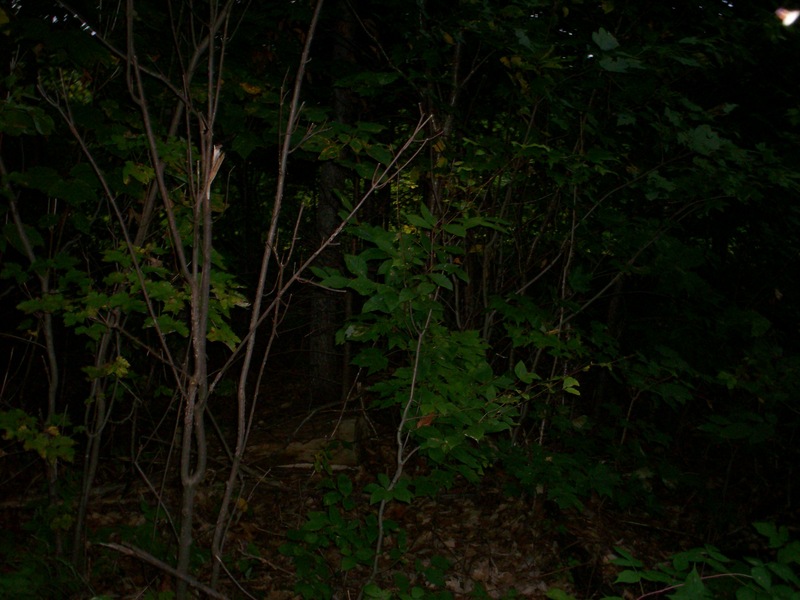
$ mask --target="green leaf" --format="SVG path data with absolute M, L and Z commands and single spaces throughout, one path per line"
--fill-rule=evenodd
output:
M 360 95 L 367 97 L 373 96 L 384 93 L 381 88 L 397 80 L 401 75 L 397 72 L 392 71 L 384 72 L 378 72 L 364 71 L 338 79 L 334 84 L 334 86 L 355 91 Z
M 420 203 L 419 207 L 420 209 L 420 214 L 425 221 L 433 228 L 437 223 L 437 219 L 431 212 L 426 204 Z
M 467 229 L 462 225 L 455 223 L 451 223 L 449 224 L 445 224 L 443 228 L 446 232 L 458 237 L 462 238 L 466 237 L 467 233 Z
M 628 551 L 623 548 L 615 546 L 614 551 L 621 556 L 613 559 L 612 561 L 614 565 L 626 567 L 627 566 L 641 568 L 645 565 L 641 560 L 637 559 Z
M 365 491 L 370 491 L 370 495 L 369 502 L 372 505 L 376 504 L 385 500 L 391 500 L 393 497 L 392 493 L 382 487 L 378 486 L 374 486 L 369 488 L 370 489 L 365 488 Z
M 390 165 L 394 159 L 392 152 L 386 147 L 374 143 L 367 148 L 367 155 L 369 156 L 384 166 Z
M 57 171 L 51 168 L 42 166 L 34 166 L 23 172 L 17 172 L 9 174 L 9 180 L 24 186 L 44 192 L 49 193 L 52 187 L 62 180 Z
M 620 573 L 614 583 L 638 583 L 642 579 L 640 573 L 636 571 L 631 570 L 627 570 Z
M 709 155 L 721 148 L 722 142 L 718 134 L 706 123 L 697 127 L 689 132 L 685 132 L 679 135 L 679 139 L 691 149 L 702 155 Z
M 577 600 L 573 595 L 567 593 L 562 590 L 556 588 L 554 589 L 549 589 L 546 593 L 546 597 L 551 600 Z
M 341 493 L 344 498 L 350 496 L 353 490 L 353 482 L 347 475 L 343 474 L 339 474 L 337 478 L 337 488 Z
M 25 247 L 19 234 L 17 227 L 12 223 L 6 223 L 3 227 L 3 233 L 14 248 L 20 252 L 20 254 L 25 255 Z M 22 228 L 29 242 L 34 249 L 38 248 L 44 245 L 44 240 L 40 232 L 34 228 L 23 224 Z
M 140 163 L 135 163 L 131 161 L 126 161 L 122 174 L 124 184 L 129 184 L 131 177 L 146 185 L 155 178 L 155 171 L 151 166 Z
M 429 276 L 432 281 L 439 287 L 449 290 L 453 290 L 453 285 L 451 281 L 448 277 L 441 273 L 431 273 Z
M 238 132 L 231 145 L 232 150 L 240 155 L 244 160 L 257 148 L 264 145 L 261 138 L 253 132 L 244 128 Z
M 362 255 L 345 255 L 344 260 L 346 266 L 350 272 L 357 276 L 367 277 L 368 266 L 367 262 Z
M 328 160 L 334 160 L 339 158 L 341 151 L 341 147 L 336 144 L 331 144 L 326 146 L 320 151 L 318 156 L 319 160 L 323 161 Z
M 340 501 L 342 497 L 340 493 L 336 491 L 328 491 L 323 496 L 323 506 L 331 506 L 336 504 Z
M 188 337 L 189 332 L 187 325 L 183 322 L 176 319 L 168 314 L 163 314 L 157 317 L 157 321 L 159 328 L 163 334 L 167 335 L 167 334 L 175 332 L 182 337 Z M 149 317 L 145 326 L 152 326 L 152 321 Z
M 671 597 L 677 600 L 697 600 L 709 597 L 705 586 L 695 567 L 693 568 L 682 586 L 681 585 Z
M 374 164 L 367 161 L 363 162 L 359 162 L 352 166 L 354 170 L 362 179 L 371 180 L 376 174 L 376 168 Z
M 580 384 L 578 380 L 573 377 L 565 377 L 562 383 L 562 390 L 567 393 L 573 395 L 580 396 L 580 391 L 577 389 Z
M 592 39 L 602 51 L 609 51 L 619 47 L 619 43 L 613 35 L 603 28 L 600 29 L 592 34 Z
M 785 546 L 778 551 L 778 562 L 785 564 L 792 564 L 790 563 L 800 564 L 800 541 L 795 540 Z
M 367 375 L 373 375 L 382 371 L 389 366 L 389 360 L 379 348 L 363 348 L 356 356 L 353 360 L 354 365 L 367 370 Z
M 772 586 L 772 578 L 770 573 L 765 567 L 761 566 L 757 566 L 751 569 L 751 574 L 753 578 L 764 590 L 769 591 Z
M 377 312 L 382 312 L 391 315 L 401 302 L 399 294 L 393 289 L 387 286 L 379 286 L 379 289 L 375 290 L 372 296 L 369 297 L 362 307 L 362 313 Z
M 759 595 L 754 589 L 747 587 L 741 587 L 736 590 L 736 600 L 758 600 Z
M 759 534 L 768 538 L 769 548 L 779 548 L 786 544 L 789 539 L 789 530 L 784 526 L 778 528 L 774 522 L 754 522 L 753 526 Z
M 605 56 L 600 59 L 599 64 L 605 71 L 620 73 L 626 73 L 629 69 L 642 67 L 640 60 L 620 56 L 618 57 L 613 57 Z
M 303 525 L 302 529 L 306 531 L 318 531 L 330 526 L 330 520 L 326 512 L 312 511 L 309 513 L 307 522 Z
M 321 280 L 319 285 L 333 289 L 343 289 L 347 288 L 351 284 L 351 280 L 341 275 L 332 275 Z
M 356 123 L 356 129 L 369 133 L 379 133 L 385 130 L 386 126 L 382 124 L 372 122 L 360 121 Z
M 800 589 L 800 579 L 788 565 L 779 563 L 768 563 L 768 568 L 783 581 L 791 583 Z
M 406 503 L 410 503 L 413 499 L 413 495 L 410 490 L 406 487 L 397 487 L 393 492 L 393 498 L 398 501 Z
M 422 217 L 414 214 L 409 214 L 406 218 L 409 223 L 414 226 L 419 228 L 428 230 L 433 229 L 434 225 L 431 224 L 426 220 Z
M 363 587 L 363 592 L 365 597 L 377 600 L 390 600 L 392 596 L 391 591 L 385 591 L 380 588 L 377 584 L 369 583 Z

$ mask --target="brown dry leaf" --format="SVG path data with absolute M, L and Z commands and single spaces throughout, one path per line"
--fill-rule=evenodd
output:
M 490 580 L 491 570 L 488 559 L 477 560 L 471 571 L 470 576 L 474 581 L 485 583 Z
M 418 420 L 416 427 L 418 429 L 424 427 L 430 426 L 433 421 L 435 420 L 436 416 L 434 413 L 430 413 L 425 415 Z
M 445 585 L 446 589 L 454 594 L 458 594 L 463 595 L 469 592 L 464 588 L 463 583 L 460 579 L 454 576 L 448 576 L 445 580 Z

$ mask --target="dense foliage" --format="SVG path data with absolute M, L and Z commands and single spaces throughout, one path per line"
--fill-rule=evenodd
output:
M 541 0 L 242 2 L 129 0 L 125 6 L 93 2 L 12 2 L 0 12 L 0 46 L 7 60 L 0 82 L 2 359 L 6 372 L 0 392 L 3 471 L 42 489 L 30 527 L 40 547 L 17 555 L 28 533 L 3 537 L 0 589 L 21 597 L 56 597 L 27 576 L 36 560 L 71 566 L 60 591 L 92 584 L 92 552 L 127 552 L 175 578 L 174 594 L 184 599 L 192 588 L 213 596 L 239 593 L 223 578 L 240 557 L 227 541 L 231 523 L 255 487 L 245 458 L 254 423 L 299 387 L 292 411 L 312 411 L 333 401 L 360 408 L 395 449 L 390 465 L 360 490 L 370 500 L 361 507 L 352 480 L 319 458 L 325 512 L 313 511 L 280 550 L 294 561 L 298 592 L 308 599 L 333 597 L 338 570 L 357 573 L 363 597 L 442 597 L 444 564 L 424 565 L 427 586 L 415 585 L 403 568 L 415 569 L 389 507 L 500 479 L 507 494 L 529 497 L 555 513 L 601 504 L 658 515 L 670 504 L 692 504 L 701 538 L 716 544 L 674 555 L 671 566 L 651 567 L 618 548 L 619 583 L 683 590 L 684 597 L 789 598 L 798 593 L 800 553 L 787 522 L 796 514 L 800 370 L 800 187 L 797 37 L 757 2 L 684 3 Z M 99 474 L 113 460 L 127 464 L 114 477 L 146 482 L 143 529 L 96 532 L 87 527 Z M 754 522 L 765 540 L 748 564 L 736 534 Z M 208 448 L 213 443 L 225 448 L 224 476 L 210 485 Z M 212 497 L 213 515 L 198 526 L 198 502 Z

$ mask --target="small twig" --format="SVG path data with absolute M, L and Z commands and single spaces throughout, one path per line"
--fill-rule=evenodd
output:
M 274 468 L 287 469 L 301 469 L 305 470 L 308 469 L 317 470 L 318 465 L 308 462 L 296 463 L 276 465 Z M 330 464 L 326 467 L 333 471 L 341 471 L 354 470 L 357 468 L 352 466 L 339 464 Z
M 142 478 L 143 482 L 156 499 L 159 507 L 164 511 L 164 515 L 169 525 L 175 540 L 179 539 L 178 531 L 167 507 L 163 500 L 163 495 L 158 492 L 149 478 L 138 463 L 138 457 L 134 457 L 132 462 L 133 466 L 138 472 Z
M 223 600 L 228 600 L 227 596 L 218 592 L 190 575 L 181 573 L 173 567 L 152 555 L 140 549 L 125 545 L 114 543 L 98 543 L 97 545 L 109 548 L 127 556 L 137 558 L 175 577 L 184 581 L 192 587 L 201 591 L 211 597 Z
M 641 600 L 648 597 L 660 595 L 673 590 L 686 586 L 686 583 L 682 583 L 646 593 L 636 598 L 636 600 Z M 723 573 L 700 577 L 701 581 L 725 577 L 743 577 L 753 579 L 753 577 L 749 575 L 740 573 Z
M 310 420 L 318 413 L 324 410 L 339 406 L 343 402 L 339 401 L 328 403 L 317 407 L 309 411 L 307 415 L 294 430 L 289 439 L 294 439 L 305 424 Z
M 257 560 L 275 570 L 294 577 L 296 575 L 295 571 L 289 570 L 282 567 L 276 564 L 265 558 L 250 554 L 246 553 L 242 555 L 246 558 Z
M 392 492 L 402 476 L 406 464 L 419 448 L 417 446 L 407 451 L 407 444 L 410 434 L 404 431 L 408 422 L 411 418 L 410 413 L 412 407 L 415 403 L 423 341 L 432 321 L 433 313 L 432 309 L 428 311 L 425 323 L 418 333 L 412 372 L 412 378 L 409 392 L 400 421 L 396 429 L 396 461 L 395 472 L 391 481 L 386 490 Z M 378 530 L 375 545 L 375 555 L 370 576 L 366 583 L 372 583 L 378 574 L 380 559 L 384 541 L 384 518 L 388 499 L 382 498 L 379 505 L 377 518 Z M 363 597 L 363 586 L 358 596 L 359 600 Z
M 221 568 L 225 573 L 233 584 L 248 598 L 252 600 L 258 600 L 252 595 L 246 591 L 225 565 L 221 558 L 216 557 L 219 564 Z

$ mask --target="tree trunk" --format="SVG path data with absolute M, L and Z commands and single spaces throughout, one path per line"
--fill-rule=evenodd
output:
M 343 394 L 348 382 L 343 379 L 344 367 L 342 354 L 335 344 L 335 333 L 342 322 L 345 303 L 345 295 L 316 288 L 312 292 L 311 311 L 311 323 L 309 341 L 309 363 L 311 371 L 311 395 L 317 401 L 327 401 Z M 341 205 L 337 194 L 344 192 L 346 187 L 347 171 L 334 161 L 328 161 L 320 168 L 320 192 L 316 210 L 315 221 L 319 242 L 323 241 L 331 235 L 339 223 L 338 212 Z M 352 53 L 355 22 L 347 3 L 340 1 L 334 6 L 333 13 L 337 15 L 333 23 L 332 54 L 335 64 L 355 65 L 355 59 Z M 340 88 L 334 88 L 333 105 L 336 120 L 345 124 L 352 123 L 355 110 L 355 101 L 350 91 Z M 317 267 L 340 267 L 342 254 L 340 245 L 330 245 L 318 258 Z

